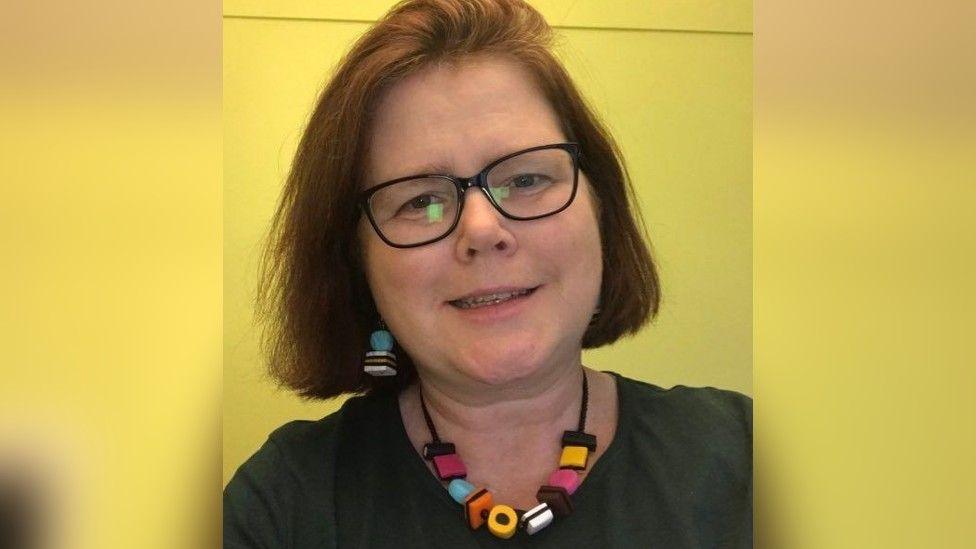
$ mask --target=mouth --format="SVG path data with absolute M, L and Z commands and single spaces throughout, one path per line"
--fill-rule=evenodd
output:
M 536 291 L 540 286 L 529 288 L 519 288 L 494 291 L 468 296 L 447 302 L 452 306 L 459 309 L 474 309 L 492 306 L 527 297 Z

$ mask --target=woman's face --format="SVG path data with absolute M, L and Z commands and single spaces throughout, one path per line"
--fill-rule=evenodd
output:
M 360 230 L 364 245 L 366 274 L 379 311 L 402 348 L 407 351 L 423 374 L 454 384 L 477 382 L 497 385 L 579 363 L 582 338 L 598 300 L 602 271 L 600 238 L 589 182 L 580 172 L 578 193 L 569 208 L 555 215 L 531 221 L 510 220 L 501 215 L 476 186 L 466 191 L 460 223 L 448 237 L 431 244 L 404 250 L 383 243 L 364 218 Z M 404 79 L 389 90 L 380 103 L 372 129 L 371 151 L 366 168 L 366 188 L 387 180 L 420 173 L 447 173 L 468 178 L 497 158 L 533 146 L 566 142 L 555 114 L 525 68 L 502 58 L 483 57 L 464 61 L 458 67 L 434 66 Z M 475 308 L 460 308 L 450 302 L 472 294 L 491 294 L 501 290 L 534 289 L 530 294 L 503 303 Z

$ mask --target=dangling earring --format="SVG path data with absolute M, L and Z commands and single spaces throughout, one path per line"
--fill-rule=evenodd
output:
M 372 350 L 366 352 L 363 367 L 364 372 L 372 376 L 383 377 L 393 376 L 397 375 L 396 362 L 396 357 L 392 350 L 394 346 L 394 340 L 392 334 L 387 330 L 384 322 L 380 320 L 379 328 L 371 333 L 370 340 L 370 346 Z

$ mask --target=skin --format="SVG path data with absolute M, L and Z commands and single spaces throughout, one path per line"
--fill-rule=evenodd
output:
M 598 300 L 602 271 L 600 236 L 589 183 L 581 172 L 578 193 L 570 208 L 556 215 L 532 221 L 508 220 L 498 213 L 482 193 L 468 190 L 459 226 L 444 240 L 418 248 L 398 249 L 385 245 L 366 222 L 361 225 L 366 273 L 379 311 L 400 345 L 415 361 L 425 398 L 442 438 L 455 442 L 469 470 L 469 481 L 490 486 L 497 500 L 528 509 L 535 503 L 535 492 L 558 463 L 561 431 L 575 426 L 580 407 L 581 340 Z M 500 156 L 533 146 L 567 141 L 555 114 L 525 69 L 502 57 L 472 57 L 455 66 L 437 65 L 410 76 L 389 89 L 379 105 L 372 131 L 365 188 L 401 176 L 432 171 L 470 176 Z M 539 288 L 514 315 L 499 321 L 475 322 L 447 302 L 476 290 L 501 285 Z M 599 446 L 590 466 L 608 446 L 616 426 L 616 388 L 611 376 L 587 369 L 590 388 L 588 431 L 598 435 Z M 399 402 L 406 432 L 418 450 L 430 439 L 419 408 L 417 385 L 402 392 Z

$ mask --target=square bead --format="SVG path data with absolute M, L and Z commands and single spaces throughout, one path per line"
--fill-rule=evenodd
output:
M 431 442 L 426 444 L 423 449 L 423 457 L 428 460 L 432 460 L 436 456 L 452 454 L 456 453 L 455 445 L 453 443 L 443 442 Z
M 547 503 L 540 503 L 539 505 L 531 509 L 524 514 L 521 520 L 521 525 L 529 535 L 533 535 L 549 525 L 553 522 L 554 516 L 553 512 L 549 507 Z
M 471 494 L 466 500 L 464 506 L 465 517 L 471 529 L 477 529 L 485 522 L 493 505 L 493 498 L 491 492 L 485 489 L 480 489 Z
M 564 446 L 560 460 L 560 467 L 581 470 L 586 468 L 589 450 L 585 447 L 581 446 Z
M 572 502 L 568 494 L 564 488 L 553 486 L 542 486 L 537 493 L 537 500 L 541 503 L 545 503 L 557 514 L 563 516 L 571 514 L 573 510 Z
M 595 451 L 597 442 L 596 440 L 596 436 L 583 432 L 577 431 L 565 431 L 562 438 L 562 446 L 583 446 L 587 448 L 591 451 Z
M 457 478 L 465 478 L 467 469 L 457 454 L 447 454 L 433 457 L 433 461 L 437 474 L 441 480 L 449 480 Z

